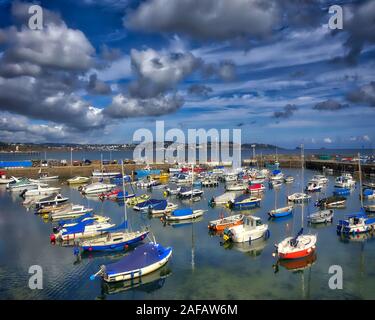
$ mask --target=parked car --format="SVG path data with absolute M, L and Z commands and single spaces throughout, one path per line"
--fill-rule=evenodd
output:
M 92 161 L 88 159 L 85 159 L 83 162 L 84 165 L 91 165 L 92 163 Z
M 76 160 L 73 161 L 73 166 L 82 166 L 82 161 Z
M 66 165 L 68 164 L 66 159 L 64 159 L 60 161 L 60 165 L 64 166 L 68 166 Z

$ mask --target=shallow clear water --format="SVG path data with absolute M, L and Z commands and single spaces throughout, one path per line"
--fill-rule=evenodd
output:
M 348 198 L 346 209 L 335 209 L 334 224 L 317 227 L 306 227 L 306 216 L 315 210 L 313 203 L 319 195 L 314 193 L 309 205 L 304 205 L 305 231 L 318 234 L 318 242 L 316 260 L 301 261 L 300 265 L 288 264 L 279 266 L 279 271 L 275 273 L 273 267 L 275 260 L 272 256 L 275 244 L 287 236 L 297 233 L 301 225 L 301 206 L 297 206 L 292 217 L 277 221 L 268 221 L 271 235 L 268 240 L 253 241 L 252 245 L 245 244 L 226 247 L 220 245 L 220 237 L 209 234 L 207 227 L 208 221 L 217 218 L 225 209 L 218 207 L 208 209 L 202 220 L 192 224 L 176 226 L 165 225 L 157 218 L 150 219 L 147 215 L 138 213 L 128 208 L 129 221 L 134 229 L 143 225 L 149 225 L 158 242 L 165 246 L 173 246 L 173 257 L 166 267 L 142 279 L 142 283 L 121 283 L 115 286 L 108 287 L 99 280 L 90 281 L 89 277 L 98 270 L 99 266 L 120 259 L 126 253 L 104 254 L 92 254 L 75 257 L 72 247 L 62 247 L 50 244 L 49 235 L 52 230 L 51 225 L 23 207 L 19 196 L 10 194 L 1 186 L 0 194 L 0 299 L 333 299 L 375 299 L 375 241 L 370 237 L 362 237 L 350 240 L 344 240 L 337 236 L 335 230 L 337 220 L 348 213 L 358 212 L 360 205 L 357 188 Z M 100 202 L 94 198 L 83 198 L 75 189 L 63 186 L 63 194 L 69 197 L 72 203 L 81 203 L 94 208 L 96 212 L 111 217 L 115 223 L 121 222 L 124 216 L 124 208 L 111 201 Z M 300 177 L 300 170 L 283 170 L 287 174 L 292 174 L 296 179 L 292 185 L 283 185 L 277 193 L 278 206 L 284 205 L 287 194 L 301 190 Z M 267 212 L 275 206 L 275 190 L 266 190 L 260 208 L 247 212 L 258 216 L 267 221 Z M 43 269 L 44 288 L 40 290 L 31 290 L 28 286 L 29 275 L 28 270 L 31 265 L 40 265 Z M 328 283 L 330 276 L 328 270 L 331 265 L 340 265 L 343 269 L 343 290 L 329 290 Z M 207 202 L 212 197 L 223 193 L 223 184 L 216 188 L 206 188 L 204 200 L 194 203 L 193 207 L 207 209 Z M 332 194 L 334 177 L 330 177 L 330 182 L 325 192 L 328 196 Z M 305 182 L 316 172 L 305 170 Z M 153 198 L 162 197 L 162 190 L 154 190 Z M 182 206 L 187 206 L 172 197 L 171 201 Z M 298 272 L 292 268 L 304 268 Z

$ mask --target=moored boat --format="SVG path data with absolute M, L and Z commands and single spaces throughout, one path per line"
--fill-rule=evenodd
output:
M 240 214 L 236 214 L 238 215 L 234 215 L 220 218 L 220 219 L 215 220 L 211 220 L 208 225 L 208 229 L 215 231 L 223 231 L 227 228 L 242 224 L 243 223 L 244 215 Z
M 268 212 L 268 215 L 273 218 L 279 218 L 288 216 L 292 214 L 293 212 L 293 206 L 285 206 L 285 207 L 274 209 Z
M 89 182 L 90 180 L 90 178 L 89 177 L 79 176 L 75 176 L 75 177 L 68 179 L 67 178 L 67 182 L 69 185 L 80 184 L 84 184 Z
M 298 259 L 303 258 L 309 256 L 314 253 L 316 249 L 317 237 L 316 235 L 304 235 L 302 227 L 295 237 L 288 237 L 279 243 L 275 245 L 276 249 L 275 255 L 277 255 L 279 259 Z
M 253 196 L 246 194 L 242 194 L 234 199 L 234 200 L 228 202 L 228 206 L 232 209 L 244 210 L 250 208 L 259 207 L 260 205 L 261 198 Z
M 297 203 L 308 201 L 311 197 L 311 196 L 304 193 L 297 193 L 299 192 L 292 194 L 287 197 L 288 201 L 294 202 Z
M 91 276 L 90 279 L 93 280 L 98 276 L 102 277 L 105 282 L 117 282 L 141 277 L 159 269 L 168 262 L 172 254 L 172 247 L 165 248 L 159 244 L 150 242 L 135 248 L 133 251 L 117 262 L 110 264 L 101 266 L 100 270 L 96 274 Z
M 178 209 L 164 215 L 164 220 L 168 221 L 181 220 L 186 220 L 195 219 L 202 216 L 207 210 L 203 210 L 199 209 L 197 210 L 193 210 L 190 208 L 185 208 L 183 209 Z
M 94 183 L 84 186 L 80 188 L 81 193 L 85 195 L 96 194 L 100 194 L 104 192 L 107 192 L 111 190 L 117 186 L 114 184 L 99 183 L 101 182 L 97 183 Z
M 326 223 L 334 221 L 333 220 L 334 215 L 334 211 L 333 209 L 329 209 L 327 210 L 320 210 L 317 212 L 310 214 L 307 218 L 308 222 L 312 224 Z
M 269 234 L 268 225 L 263 223 L 259 217 L 251 216 L 245 216 L 242 224 L 235 226 L 231 227 L 224 231 L 223 239 L 224 241 L 243 242 L 250 242 L 263 237 L 269 238 Z

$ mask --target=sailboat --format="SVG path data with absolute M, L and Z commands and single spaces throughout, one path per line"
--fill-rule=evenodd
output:
M 304 220 L 304 204 L 302 201 L 301 216 L 301 228 L 295 237 L 288 237 L 279 243 L 275 245 L 276 249 L 275 255 L 277 255 L 279 259 L 295 259 L 304 258 L 314 253 L 316 249 L 317 237 L 316 235 L 311 235 L 303 234 Z M 301 149 L 302 163 L 304 158 L 303 147 L 301 145 Z M 302 180 L 301 184 L 303 188 L 303 180 L 304 166 L 302 166 Z
M 277 208 L 277 203 L 278 191 L 279 190 L 275 189 L 275 209 L 268 212 L 268 215 L 272 218 L 278 218 L 287 216 L 293 213 L 293 206 L 287 206 L 279 208 Z
M 124 223 L 119 226 L 108 229 L 106 233 L 100 237 L 82 242 L 80 247 L 85 251 L 113 251 L 127 249 L 129 245 L 142 241 L 146 238 L 149 232 L 147 228 L 143 230 L 138 231 L 128 231 L 127 208 L 125 201 L 126 198 L 122 198 L 124 199 L 124 204 L 125 216 Z M 124 177 L 124 172 L 123 161 L 122 162 L 122 174 Z M 125 186 L 123 181 L 123 192 L 125 195 Z M 125 231 L 119 231 L 124 227 Z
M 287 198 L 289 202 L 299 203 L 307 201 L 311 198 L 311 196 L 303 192 L 303 188 L 304 180 L 302 176 L 301 187 L 301 192 L 298 192 L 288 196 Z M 302 174 L 303 176 L 304 168 L 304 152 L 302 147 L 301 149 L 301 156 L 302 170 Z

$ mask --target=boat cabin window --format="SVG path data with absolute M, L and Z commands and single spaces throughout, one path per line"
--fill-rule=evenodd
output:
M 261 226 L 262 224 L 261 220 L 257 220 L 256 222 L 256 226 Z

